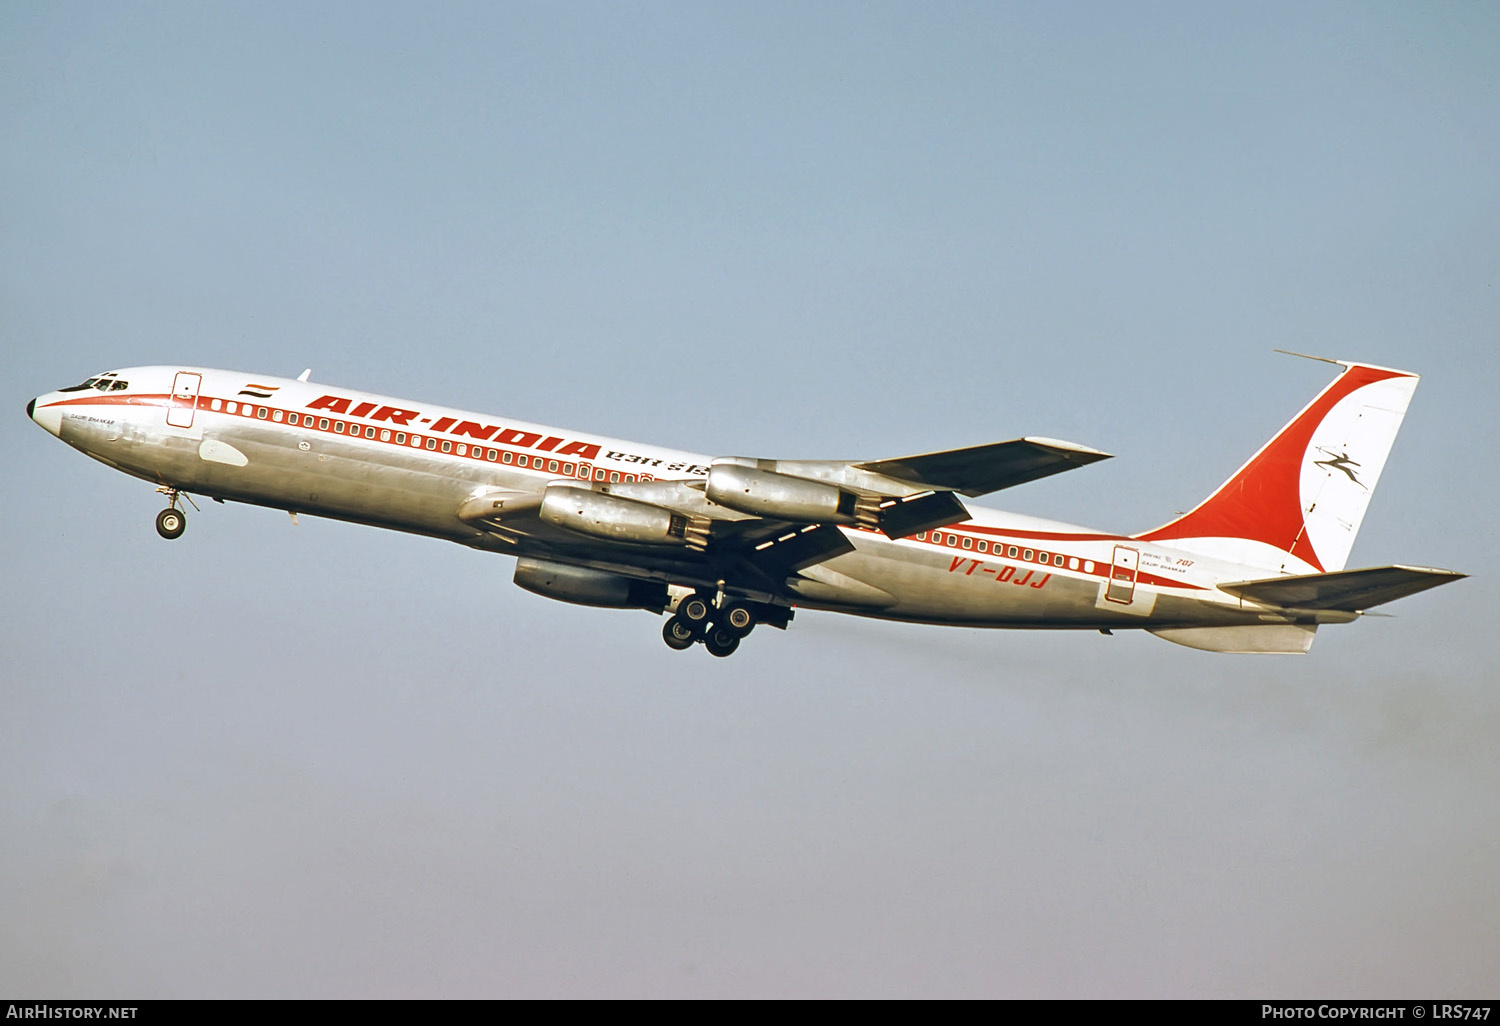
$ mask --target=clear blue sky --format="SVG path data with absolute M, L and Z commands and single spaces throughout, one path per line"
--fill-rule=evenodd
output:
M 1500 957 L 1500 716 L 1494 419 L 1500 296 L 1500 12 L 1486 4 L 377 4 L 10 3 L 0 20 L 0 439 L 6 467 L 0 547 L 0 994 L 64 996 L 1469 996 L 1493 991 Z M 667 651 L 649 615 L 568 608 L 512 587 L 512 561 L 426 540 L 240 506 L 209 506 L 173 544 L 155 537 L 153 491 L 57 444 L 23 416 L 31 396 L 119 365 L 180 362 L 315 379 L 713 454 L 868 459 L 1039 433 L 1097 446 L 1118 459 L 988 499 L 1000 507 L 1117 530 L 1145 530 L 1208 493 L 1323 385 L 1331 368 L 1272 354 L 1273 347 L 1393 365 L 1424 376 L 1350 561 L 1448 566 L 1476 576 L 1321 636 L 1306 659 L 1211 657 L 1143 636 L 949 631 L 805 613 L 788 632 L 758 631 L 731 660 Z

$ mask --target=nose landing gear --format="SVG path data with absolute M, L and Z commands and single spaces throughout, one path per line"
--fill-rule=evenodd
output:
M 185 511 L 178 509 L 179 495 L 192 503 L 191 497 L 174 488 L 164 486 L 157 489 L 169 497 L 169 507 L 158 513 L 155 523 L 157 532 L 162 538 L 170 540 L 178 538 L 184 533 L 186 525 Z
M 182 535 L 185 529 L 185 513 L 175 508 L 167 508 L 158 513 L 156 520 L 156 531 L 165 539 L 175 539 Z

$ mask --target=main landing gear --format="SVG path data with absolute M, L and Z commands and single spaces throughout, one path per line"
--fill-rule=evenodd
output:
M 706 592 L 697 592 L 680 601 L 675 615 L 668 619 L 663 630 L 663 638 L 668 646 L 679 651 L 687 649 L 700 640 L 709 652 L 716 657 L 727 657 L 737 649 L 742 638 L 752 631 L 757 621 L 755 612 L 750 605 L 732 599 L 719 607 L 714 596 Z
M 157 489 L 169 497 L 169 507 L 158 513 L 156 520 L 156 530 L 162 538 L 170 540 L 178 538 L 184 533 L 186 525 L 185 511 L 178 509 L 179 495 L 192 503 L 191 497 L 174 488 L 164 486 Z

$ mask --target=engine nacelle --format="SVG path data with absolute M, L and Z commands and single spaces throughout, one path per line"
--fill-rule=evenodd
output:
M 832 484 L 726 463 L 711 466 L 704 492 L 710 501 L 740 512 L 789 521 L 851 524 L 856 522 L 856 508 L 859 497 Z
M 576 532 L 617 542 L 658 545 L 684 545 L 692 542 L 690 518 L 658 506 L 575 486 L 555 485 L 547 488 L 538 512 L 539 518 L 544 522 Z
M 524 589 L 551 599 L 575 604 L 611 608 L 641 608 L 661 612 L 669 602 L 666 585 L 644 581 L 640 581 L 603 571 L 521 556 L 517 561 L 514 582 Z

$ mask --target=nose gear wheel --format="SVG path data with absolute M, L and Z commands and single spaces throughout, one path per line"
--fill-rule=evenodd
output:
M 185 513 L 175 508 L 167 508 L 158 513 L 156 520 L 156 529 L 160 536 L 169 540 L 178 538 L 184 532 L 186 524 Z
M 156 529 L 161 538 L 170 540 L 178 538 L 184 533 L 186 525 L 185 512 L 178 508 L 179 496 L 192 502 L 191 497 L 175 488 L 163 486 L 157 490 L 167 495 L 169 500 L 169 507 L 158 513 L 155 523 Z

